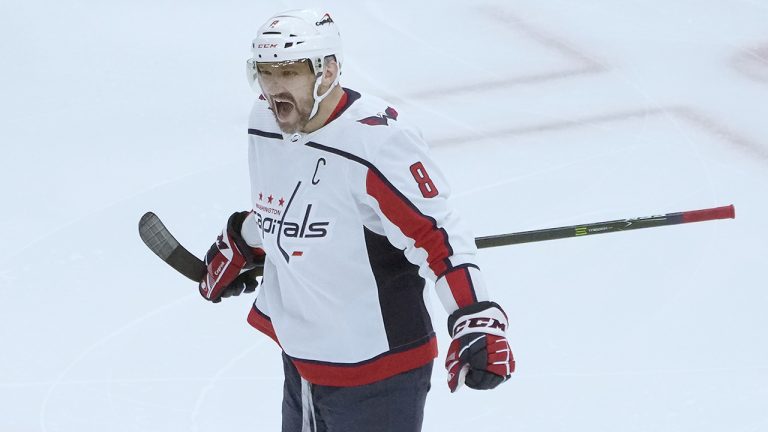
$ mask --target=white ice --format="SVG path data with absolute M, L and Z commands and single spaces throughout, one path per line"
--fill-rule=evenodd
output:
M 446 345 L 445 312 L 433 301 L 433 319 L 442 342 L 426 413 L 424 431 L 768 431 L 768 292 L 763 261 L 768 255 L 768 4 L 760 0 L 594 1 L 336 1 L 326 3 L 346 39 L 344 86 L 390 98 L 401 113 L 418 121 L 453 184 L 454 202 L 478 236 L 735 204 L 737 219 L 482 250 L 480 259 L 494 299 L 507 308 L 518 369 L 511 381 L 494 391 L 448 393 L 441 364 Z M 0 5 L 0 200 L 0 431 L 278 431 L 280 422 L 281 366 L 278 348 L 244 322 L 253 296 L 212 304 L 202 301 L 194 286 L 149 253 L 137 236 L 137 220 L 147 209 L 157 212 L 192 251 L 203 254 L 231 211 L 250 208 L 246 153 L 246 118 L 253 96 L 245 81 L 244 62 L 255 30 L 273 11 L 319 3 L 290 1 L 98 1 L 4 0 Z

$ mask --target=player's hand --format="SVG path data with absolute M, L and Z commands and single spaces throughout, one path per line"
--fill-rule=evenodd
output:
M 448 321 L 448 330 L 453 339 L 448 352 L 445 365 L 448 372 L 448 386 L 453 393 L 464 384 L 471 388 L 481 390 L 492 389 L 508 379 L 515 368 L 514 358 L 505 335 L 508 324 L 506 315 L 499 305 L 493 302 L 484 301 L 459 309 L 450 315 Z
M 199 290 L 202 296 L 208 300 L 217 303 L 223 298 L 254 291 L 257 285 L 255 278 L 258 274 L 255 268 L 257 262 L 262 261 L 265 254 L 263 249 L 249 246 L 242 238 L 241 231 L 243 223 L 250 213 L 245 211 L 233 213 L 230 217 L 226 227 L 209 250 L 204 260 L 207 269 L 207 273 L 199 284 Z
M 242 273 L 232 282 L 224 288 L 218 298 L 212 299 L 210 300 L 214 303 L 219 303 L 222 298 L 227 298 L 239 295 L 245 293 L 253 293 L 258 286 L 257 277 L 262 275 L 262 268 L 253 268 L 255 269 L 248 270 Z

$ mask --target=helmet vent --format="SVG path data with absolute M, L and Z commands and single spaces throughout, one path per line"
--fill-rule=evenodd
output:
M 281 32 L 275 31 L 271 31 L 269 32 L 265 32 L 262 34 L 267 35 L 281 35 Z
M 295 44 L 292 42 L 287 42 L 286 44 L 285 42 L 284 48 L 289 48 L 293 46 Z

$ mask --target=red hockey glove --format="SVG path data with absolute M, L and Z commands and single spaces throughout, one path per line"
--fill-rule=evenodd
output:
M 233 213 L 230 217 L 226 227 L 206 255 L 204 262 L 207 268 L 207 273 L 199 285 L 199 291 L 203 297 L 215 303 L 220 302 L 224 298 L 255 290 L 257 283 L 253 270 L 256 262 L 265 255 L 263 249 L 250 247 L 240 235 L 243 223 L 250 213 L 246 211 Z
M 448 386 L 453 393 L 464 384 L 471 388 L 481 390 L 492 389 L 508 379 L 515 368 L 515 362 L 505 334 L 508 323 L 506 315 L 499 305 L 493 302 L 484 301 L 459 309 L 450 315 L 448 321 L 448 330 L 453 339 L 448 352 L 445 365 L 448 372 Z

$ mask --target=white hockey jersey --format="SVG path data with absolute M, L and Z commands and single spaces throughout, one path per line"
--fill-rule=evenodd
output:
M 253 108 L 249 124 L 249 159 L 254 219 L 246 224 L 259 234 L 242 233 L 248 242 L 263 247 L 267 254 L 262 285 L 247 322 L 277 341 L 305 379 L 319 385 L 346 386 L 368 384 L 423 365 L 437 356 L 435 335 L 424 300 L 425 278 L 434 281 L 439 298 L 448 312 L 488 298 L 477 263 L 474 238 L 448 203 L 449 189 L 419 132 L 411 126 L 389 104 L 380 99 L 345 89 L 345 95 L 327 125 L 312 133 L 282 136 L 266 101 L 258 100 Z

